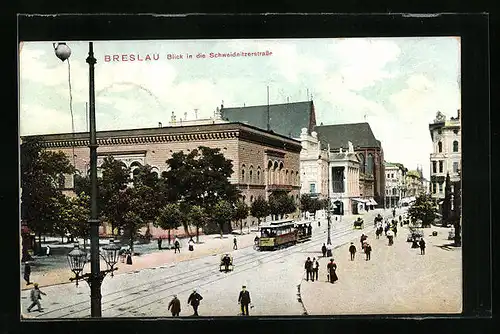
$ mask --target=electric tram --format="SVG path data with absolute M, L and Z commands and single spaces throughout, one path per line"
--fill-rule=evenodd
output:
M 297 242 L 302 242 L 310 240 L 312 235 L 312 221 L 307 220 L 305 221 L 300 221 L 295 223 L 295 227 L 298 233 L 297 238 Z
M 274 221 L 264 225 L 260 225 L 260 229 L 259 250 L 274 250 L 286 247 L 292 245 L 296 244 L 298 240 L 298 232 L 294 221 L 290 219 L 286 219 L 282 220 Z

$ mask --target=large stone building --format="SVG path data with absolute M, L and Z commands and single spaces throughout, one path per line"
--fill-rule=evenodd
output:
M 430 187 L 431 195 L 439 205 L 445 197 L 445 181 L 447 173 L 449 173 L 451 182 L 457 182 L 461 179 L 459 173 L 461 166 L 461 127 L 460 110 L 458 110 L 457 117 L 447 120 L 445 115 L 438 111 L 433 122 L 429 124 L 429 129 L 432 140 L 433 151 L 430 155 Z
M 303 128 L 300 137 L 302 148 L 300 155 L 301 194 L 309 194 L 323 198 L 328 198 L 329 191 L 328 187 L 329 181 L 329 170 L 328 166 L 329 162 L 329 153 L 328 149 L 323 148 L 317 137 L 317 133 L 313 131 L 310 135 L 307 128 Z
M 240 123 L 206 123 L 198 125 L 161 127 L 127 130 L 103 131 L 97 132 L 98 146 L 98 167 L 102 162 L 103 158 L 109 155 L 124 162 L 128 167 L 149 164 L 159 175 L 168 168 L 166 162 L 174 152 L 188 152 L 201 146 L 219 148 L 226 158 L 233 162 L 233 173 L 228 180 L 239 187 L 246 203 L 250 205 L 259 195 L 267 199 L 272 190 L 286 189 L 298 203 L 300 186 L 300 156 L 301 146 L 300 142 L 284 136 Z M 89 172 L 89 133 L 67 134 L 40 135 L 46 149 L 64 152 L 80 172 L 85 173 Z M 73 186 L 72 178 L 70 175 L 60 186 L 70 192 Z M 257 219 L 249 217 L 244 226 L 257 225 Z
M 314 127 L 320 141 L 329 144 L 331 152 L 338 153 L 342 150 L 348 150 L 348 140 L 353 144 L 354 151 L 357 155 L 360 162 L 360 190 L 359 197 L 363 198 L 375 205 L 382 207 L 385 200 L 385 185 L 384 154 L 380 140 L 376 139 L 368 123 L 352 123 L 350 124 L 322 125 Z

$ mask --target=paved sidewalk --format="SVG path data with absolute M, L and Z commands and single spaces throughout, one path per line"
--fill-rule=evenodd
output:
M 183 261 L 229 252 L 233 251 L 233 241 L 234 235 L 227 235 L 221 240 L 219 235 L 204 235 L 200 237 L 200 243 L 194 245 L 194 251 L 188 251 L 187 243 L 187 239 L 180 240 L 182 244 L 181 253 L 175 254 L 173 249 L 158 250 L 157 252 L 133 257 L 133 265 L 118 262 L 116 267 L 120 268 L 115 272 L 115 276 L 129 272 L 142 270 L 142 269 L 158 267 L 167 264 L 177 263 Z M 75 276 L 71 273 L 69 266 L 61 269 L 56 269 L 45 272 L 32 272 L 30 280 L 38 283 L 40 287 L 66 283 L 70 283 L 69 278 Z M 253 246 L 255 237 L 258 232 L 251 232 L 248 234 L 241 235 L 236 235 L 238 248 L 243 248 Z M 22 290 L 31 289 L 33 285 L 28 286 L 24 280 L 21 281 Z M 107 267 L 105 262 L 101 260 L 101 270 Z M 85 268 L 85 273 L 91 269 L 88 263 Z M 163 247 L 167 246 L 164 240 Z
M 424 239 L 426 243 L 426 255 L 420 255 L 420 249 L 411 249 L 411 243 L 406 242 L 408 227 L 398 228 L 398 233 L 393 246 L 388 246 L 385 235 L 376 240 L 373 232 L 368 234 L 373 250 L 370 261 L 365 261 L 365 256 L 360 249 L 359 239 L 352 240 L 357 249 L 355 260 L 351 262 L 348 250 L 350 242 L 335 250 L 333 256 L 338 266 L 337 274 L 339 279 L 335 284 L 327 283 L 326 278 L 326 265 L 329 258 L 320 258 L 319 281 L 313 282 L 302 281 L 300 289 L 302 301 L 308 315 L 405 314 L 442 313 L 460 313 L 462 309 L 462 249 L 451 246 L 440 247 L 451 243 L 447 238 L 449 229 L 438 227 L 424 228 Z M 438 231 L 438 236 L 430 236 L 433 230 Z

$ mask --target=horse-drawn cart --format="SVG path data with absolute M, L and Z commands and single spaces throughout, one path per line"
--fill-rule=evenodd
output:
M 226 272 L 231 271 L 234 269 L 233 262 L 233 257 L 229 254 L 223 254 L 222 256 L 221 254 L 220 269 L 221 273 L 222 271 Z
M 363 229 L 364 227 L 364 220 L 361 218 L 359 217 L 354 221 L 353 226 L 354 224 L 354 229 Z

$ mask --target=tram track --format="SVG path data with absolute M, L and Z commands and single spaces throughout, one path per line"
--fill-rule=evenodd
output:
M 142 299 L 160 295 L 164 292 L 177 289 L 185 285 L 186 288 L 174 292 L 178 294 L 191 290 L 194 286 L 199 287 L 211 284 L 219 280 L 253 269 L 262 265 L 262 263 L 280 260 L 291 254 L 316 247 L 324 243 L 324 231 L 316 235 L 309 241 L 282 249 L 270 252 L 255 253 L 250 250 L 250 253 L 235 258 L 239 261 L 235 271 L 225 274 L 221 274 L 219 270 L 214 270 L 214 264 L 207 264 L 206 266 L 198 267 L 190 272 L 168 273 L 152 281 L 112 292 L 103 296 L 103 305 L 108 305 L 112 308 L 120 308 L 128 304 L 133 304 Z M 86 300 L 62 307 L 45 313 L 44 318 L 48 315 L 56 313 L 63 310 L 70 310 L 70 311 L 57 316 L 58 318 L 75 317 L 83 312 L 87 313 L 90 307 L 85 307 L 75 311 L 71 309 L 89 302 Z M 339 225 L 340 229 L 333 232 L 332 238 L 338 239 L 354 232 L 350 221 Z M 164 300 L 164 296 L 133 307 L 115 316 L 122 316 L 127 313 L 134 311 Z M 144 294 L 137 297 L 135 295 L 148 291 L 152 292 Z M 372 229 L 371 226 L 366 226 L 363 230 Z M 115 298 L 107 299 L 111 296 L 116 296 Z M 123 296 L 124 292 L 129 294 Z

